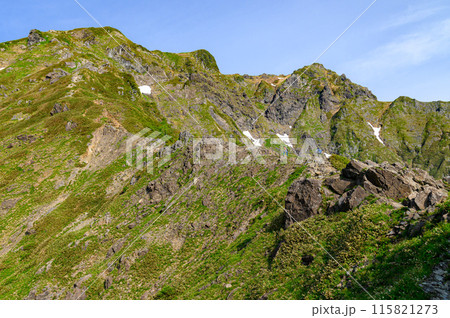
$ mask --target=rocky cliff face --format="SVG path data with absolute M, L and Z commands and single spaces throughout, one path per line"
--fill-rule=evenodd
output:
M 178 54 L 149 50 L 128 40 L 116 29 L 106 28 L 120 45 L 101 29 L 92 28 L 67 31 L 31 31 L 28 37 L 0 44 L 0 181 L 0 299 L 93 299 L 100 298 L 169 299 L 210 298 L 219 299 L 367 298 L 366 293 L 348 279 L 347 272 L 337 265 L 321 246 L 354 274 L 378 298 L 427 298 L 436 273 L 446 261 L 448 229 L 448 183 L 438 179 L 449 174 L 449 131 L 448 102 L 422 103 L 404 97 L 392 102 L 380 102 L 369 90 L 317 64 L 297 70 L 289 75 L 222 75 L 213 56 L 204 50 Z M 146 158 L 137 167 L 135 150 L 131 166 L 126 153 L 130 136 L 142 133 L 134 145 L 154 137 L 166 141 L 155 148 L 153 162 Z M 308 151 L 308 160 L 299 157 L 307 137 L 315 138 L 316 146 Z M 279 135 L 299 139 L 286 152 Z M 265 142 L 258 138 L 274 138 L 278 143 Z M 224 155 L 211 160 L 222 149 Z

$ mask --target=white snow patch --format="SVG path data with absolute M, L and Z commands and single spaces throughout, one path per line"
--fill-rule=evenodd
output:
M 276 135 L 288 146 L 292 148 L 294 148 L 291 142 L 290 141 L 289 136 L 286 134 L 282 135 L 277 133 Z
M 272 83 L 271 84 L 274 88 L 276 85 Z
M 249 131 L 243 131 L 243 134 L 251 140 L 254 145 L 260 147 L 261 145 L 261 144 L 260 140 L 253 138 Z
M 379 142 L 381 142 L 384 146 L 384 143 L 380 137 L 380 135 L 381 127 L 377 127 L 379 128 L 373 126 L 370 122 L 368 122 L 369 126 L 373 129 L 374 134 Z
M 4 67 L 0 67 L 0 71 L 6 68 Z
M 292 126 L 289 125 L 289 128 L 292 129 Z
M 147 95 L 151 95 L 151 87 L 147 85 L 142 85 L 144 86 L 139 86 L 139 89 L 141 93 Z
M 330 158 L 332 156 L 329 154 L 324 152 L 324 154 L 326 158 Z

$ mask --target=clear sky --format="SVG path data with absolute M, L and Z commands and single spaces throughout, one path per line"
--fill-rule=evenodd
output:
M 151 49 L 174 52 L 184 52 L 204 48 L 214 55 L 222 73 L 259 74 L 263 73 L 286 74 L 312 63 L 374 0 L 281 0 L 277 1 L 193 0 L 134 1 L 114 0 L 77 0 L 103 25 L 118 28 L 133 41 Z M 425 101 L 436 100 L 450 100 L 450 0 L 378 0 L 318 61 L 339 74 L 344 73 L 354 82 L 368 87 L 381 100 L 392 100 L 401 95 L 405 95 Z M 98 25 L 72 0 L 47 0 L 35 1 L 15 0 L 2 2 L 0 25 L 0 42 L 26 37 L 30 29 L 36 28 L 45 31 L 50 29 L 63 30 Z

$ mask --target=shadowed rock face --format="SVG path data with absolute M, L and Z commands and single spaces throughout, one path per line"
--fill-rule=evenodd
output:
M 357 179 L 362 172 L 369 167 L 369 166 L 361 162 L 356 160 L 352 160 L 342 171 L 342 175 L 344 178 L 353 179 Z
M 285 81 L 277 91 L 271 102 L 270 107 L 267 108 L 265 116 L 272 121 L 287 125 L 293 125 L 305 108 L 308 98 L 308 97 L 298 91 L 304 88 L 304 80 L 298 75 L 294 74 Z
M 385 170 L 370 168 L 365 174 L 366 178 L 374 185 L 379 188 L 383 189 L 386 196 L 395 200 L 403 199 L 407 197 L 412 191 L 411 186 L 405 182 L 406 181 L 389 170 Z
M 364 199 L 368 196 L 368 193 L 360 186 L 358 186 L 354 189 L 349 191 L 342 195 L 340 199 L 338 201 L 333 208 L 334 211 L 345 212 L 353 209 L 359 206 Z
M 286 199 L 286 209 L 288 213 L 286 216 L 286 227 L 293 223 L 302 221 L 314 215 L 318 214 L 322 202 L 321 185 L 321 181 L 314 179 L 309 179 L 301 178 L 294 182 L 289 189 Z
M 322 92 L 320 92 L 319 97 L 320 107 L 324 112 L 335 111 L 339 109 L 339 100 L 334 96 L 332 91 L 329 85 L 325 85 L 325 86 Z

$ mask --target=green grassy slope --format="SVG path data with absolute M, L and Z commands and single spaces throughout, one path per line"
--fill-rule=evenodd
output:
M 260 150 L 269 164 L 228 165 L 226 161 L 210 162 L 197 166 L 192 162 L 192 150 L 185 146 L 176 151 L 172 160 L 150 175 L 127 165 L 123 149 L 128 136 L 146 127 L 172 137 L 168 143 L 173 145 L 181 131 L 189 131 L 195 136 L 209 135 L 225 139 L 236 138 L 241 146 L 242 130 L 249 130 L 262 136 L 272 136 L 287 127 L 262 116 L 254 126 L 253 121 L 270 103 L 271 97 L 289 77 L 222 75 L 214 59 L 206 50 L 177 54 L 148 50 L 130 41 L 116 29 L 106 28 L 124 47 L 120 47 L 103 29 L 91 28 L 68 31 L 41 32 L 44 41 L 28 49 L 26 38 L 0 44 L 0 86 L 0 230 L 0 299 L 23 299 L 32 294 L 64 299 L 78 287 L 90 287 L 85 294 L 88 299 L 136 298 L 161 299 L 259 299 L 313 299 L 368 298 L 367 294 L 298 226 L 283 229 L 283 210 L 276 202 L 283 204 L 289 186 L 297 177 L 309 175 L 307 167 L 293 164 L 294 157 L 284 166 L 274 158 L 275 147 Z M 362 88 L 321 67 L 314 67 L 305 75 L 311 84 L 297 93 L 310 97 L 306 110 L 295 119 L 290 136 L 300 138 L 304 133 L 316 137 L 320 146 L 327 151 L 365 159 L 394 161 L 400 159 L 422 166 L 430 165 L 431 172 L 438 176 L 448 173 L 448 164 L 441 159 L 448 157 L 448 117 L 429 111 L 417 134 L 403 124 L 426 111 L 411 112 L 411 102 L 399 109 L 399 99 L 389 106 L 369 96 L 366 101 L 357 96 Z M 428 221 L 424 236 L 388 239 L 385 234 L 403 218 L 405 212 L 372 200 L 365 206 L 347 213 L 316 216 L 301 223 L 316 240 L 334 255 L 346 269 L 354 268 L 354 275 L 375 298 L 427 298 L 418 284 L 447 256 L 448 223 Z M 338 100 L 336 109 L 324 112 L 319 96 L 327 83 Z M 374 137 L 367 122 L 382 123 L 383 147 Z M 161 198 L 152 197 L 148 186 L 162 183 Z M 139 85 L 152 85 L 151 97 L 140 94 Z M 56 103 L 67 106 L 69 110 L 51 115 Z M 56 71 L 63 75 L 51 84 L 50 74 Z M 421 145 L 416 157 L 408 154 L 417 144 Z M 307 254 L 314 260 L 308 266 L 302 260 Z M 437 213 L 448 213 L 448 201 Z M 253 178 L 269 189 L 267 194 Z M 183 192 L 198 177 L 198 183 Z

